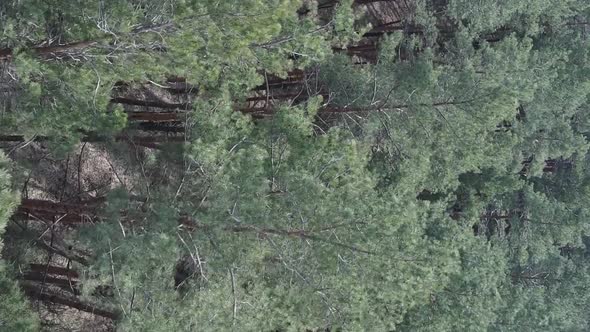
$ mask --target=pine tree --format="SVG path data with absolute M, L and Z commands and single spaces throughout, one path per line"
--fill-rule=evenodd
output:
M 32 311 L 29 305 L 12 276 L 11 270 L 5 261 L 0 258 L 0 327 L 2 330 L 25 331 L 38 331 L 39 327 L 39 322 L 37 317 Z M 12 189 L 11 178 L 9 174 L 9 169 L 8 162 L 3 153 L 0 153 L 0 252 L 2 251 L 3 243 L 4 230 L 15 208 L 18 203 L 18 199 Z

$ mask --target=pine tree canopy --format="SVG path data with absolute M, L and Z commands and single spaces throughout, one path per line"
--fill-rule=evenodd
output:
M 72 0 L 5 0 L 0 2 L 0 331 L 421 331 L 444 332 L 589 331 L 590 325 L 590 3 L 585 0 L 477 0 Z

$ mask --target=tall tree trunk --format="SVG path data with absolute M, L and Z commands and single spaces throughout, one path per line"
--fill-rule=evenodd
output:
M 111 103 L 117 103 L 127 105 L 147 107 L 151 107 L 164 109 L 181 110 L 190 110 L 193 108 L 191 103 L 170 103 L 162 101 L 152 101 L 135 99 L 131 98 L 121 97 L 116 97 L 111 99 Z
M 87 258 L 80 254 L 77 254 L 74 252 L 65 248 L 58 247 L 55 243 L 51 245 L 40 238 L 39 240 L 34 241 L 34 244 L 40 248 L 47 251 L 47 252 L 61 256 L 70 260 L 78 263 L 84 266 L 88 266 L 89 262 Z
M 78 294 L 79 290 L 77 289 L 78 281 L 73 279 L 61 278 L 54 276 L 47 275 L 41 272 L 28 272 L 23 274 L 21 278 L 23 280 L 40 282 L 45 284 L 57 286 L 58 287 L 71 292 L 74 294 Z
M 116 142 L 126 142 L 135 145 L 150 148 L 159 148 L 161 143 L 176 143 L 185 142 L 185 138 L 184 135 L 170 136 L 161 135 L 143 136 L 138 136 L 118 135 L 114 137 Z M 98 136 L 96 133 L 87 133 L 89 134 L 81 139 L 82 142 L 96 143 L 108 141 L 108 138 Z M 20 135 L 2 135 L 0 138 L 0 142 L 24 142 L 26 141 L 24 137 Z M 49 137 L 43 136 L 36 136 L 33 141 L 40 142 L 49 140 Z
M 106 201 L 104 198 L 87 203 L 83 202 L 79 203 L 70 203 L 54 202 L 46 200 L 32 199 L 23 199 L 19 207 L 19 210 L 29 212 L 38 212 L 49 213 L 57 215 L 62 214 L 73 214 L 78 215 L 95 214 L 97 207 Z
M 29 271 L 36 273 L 44 273 L 57 275 L 65 277 L 74 279 L 78 279 L 79 275 L 77 271 L 70 269 L 58 266 L 42 264 L 29 264 Z
M 168 133 L 182 133 L 186 131 L 186 129 L 183 122 L 138 122 L 140 123 L 133 124 L 131 128 L 135 128 L 144 131 L 152 131 Z
M 329 0 L 322 3 L 318 4 L 318 9 L 328 9 L 336 6 L 341 1 L 337 0 Z M 375 3 L 382 2 L 392 2 L 397 0 L 355 0 L 354 3 L 355 5 L 359 5 Z
M 90 47 L 96 44 L 98 42 L 95 40 L 93 41 L 81 41 L 60 45 L 37 47 L 31 48 L 32 52 L 39 56 L 43 56 L 52 54 L 57 53 L 64 53 L 68 52 L 77 51 Z M 14 54 L 14 50 L 10 48 L 0 49 L 0 60 L 4 60 L 11 61 Z
M 164 122 L 175 123 L 181 123 L 184 117 L 182 113 L 176 112 L 126 112 L 128 120 L 133 121 L 138 121 L 154 123 L 160 123 Z
M 96 315 L 108 318 L 113 320 L 117 320 L 121 317 L 119 313 L 105 308 L 102 308 L 98 305 L 94 303 L 82 302 L 79 298 L 71 296 L 67 296 L 63 294 L 59 294 L 51 289 L 43 289 L 38 285 L 28 282 L 22 282 L 21 287 L 28 296 L 38 300 L 62 305 L 73 308 Z
M 22 280 L 42 282 L 42 285 L 49 284 L 58 287 L 75 295 L 79 295 L 80 291 L 78 287 L 79 283 L 79 275 L 76 271 L 61 267 L 47 264 L 30 264 L 29 269 L 21 277 Z

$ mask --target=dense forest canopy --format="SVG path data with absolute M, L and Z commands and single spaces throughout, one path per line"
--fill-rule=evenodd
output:
M 588 0 L 221 0 L 0 1 L 0 331 L 483 331 L 586 331 L 590 329 L 590 7 Z

